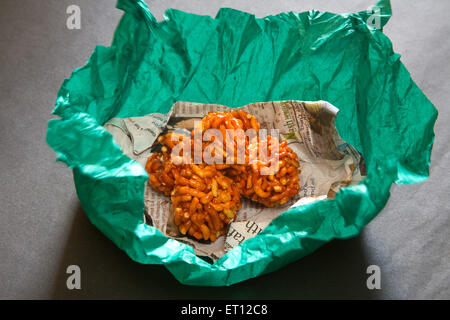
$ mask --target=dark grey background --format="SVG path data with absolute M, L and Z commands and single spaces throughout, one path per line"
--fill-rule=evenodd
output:
M 293 299 L 302 298 L 450 298 L 450 207 L 449 203 L 450 175 L 449 121 L 450 81 L 449 0 L 422 1 L 394 0 L 392 4 L 394 14 L 384 30 L 393 42 L 394 50 L 402 55 L 402 60 L 419 86 L 437 107 L 440 113 L 435 129 L 436 137 L 433 153 L 430 180 L 417 185 L 393 186 L 391 197 L 385 209 L 368 226 L 359 237 L 348 240 L 333 241 L 309 256 L 270 274 L 226 288 L 207 288 L 183 286 L 162 266 L 142 265 L 134 262 L 90 224 L 81 208 L 75 192 L 71 171 L 65 165 L 55 162 L 55 155 L 45 143 L 47 123 L 60 85 L 73 69 L 85 63 L 96 45 L 109 45 L 122 12 L 115 9 L 115 0 L 1 0 L 0 5 L 0 148 L 0 299 L 89 298 L 251 298 Z M 214 16 L 220 7 L 230 7 L 254 13 L 259 17 L 291 10 L 299 12 L 312 9 L 335 12 L 352 12 L 364 10 L 377 1 L 373 0 L 320 1 L 314 0 L 243 1 L 193 0 L 166 1 L 148 1 L 155 16 L 161 20 L 165 9 L 172 7 L 190 12 Z M 82 273 L 82 290 L 66 290 L 66 267 L 71 264 L 80 265 Z M 382 290 L 368 290 L 366 286 L 366 268 L 373 263 L 381 267 Z M 66 7 L 74 3 L 81 7 L 81 30 L 67 30 L 66 25 Z

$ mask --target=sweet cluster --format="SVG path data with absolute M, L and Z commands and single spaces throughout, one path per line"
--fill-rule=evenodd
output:
M 241 195 L 269 207 L 285 203 L 299 192 L 299 176 L 300 171 L 298 157 L 287 145 L 286 141 L 280 142 L 274 137 L 268 136 L 263 139 L 259 134 L 260 124 L 254 116 L 241 110 L 240 111 L 208 113 L 194 129 L 189 137 L 172 132 L 158 138 L 158 142 L 162 144 L 161 153 L 153 153 L 148 159 L 145 168 L 149 175 L 149 183 L 152 188 L 171 197 L 174 213 L 174 220 L 181 234 L 188 235 L 197 239 L 214 241 L 226 233 L 229 223 L 235 219 L 237 211 L 241 208 Z M 194 155 L 201 151 L 201 162 L 196 161 Z

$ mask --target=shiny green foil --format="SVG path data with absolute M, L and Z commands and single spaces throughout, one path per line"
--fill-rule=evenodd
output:
M 437 111 L 417 86 L 393 49 L 390 41 L 380 30 L 367 25 L 367 19 L 379 20 L 381 28 L 392 15 L 389 1 L 380 1 L 378 13 L 362 12 L 342 15 L 325 12 L 284 13 L 259 19 L 250 14 L 231 9 L 221 9 L 215 18 L 191 14 L 176 10 L 168 10 L 164 21 L 158 23 L 142 0 L 118 0 L 117 7 L 125 11 L 110 47 L 98 46 L 85 66 L 75 70 L 59 91 L 54 114 L 61 118 L 49 121 L 47 142 L 73 171 L 76 188 L 81 203 L 90 221 L 135 261 L 146 264 L 162 264 L 182 283 L 192 285 L 217 286 L 229 285 L 273 271 L 312 252 L 328 241 L 356 236 L 382 210 L 388 199 L 391 184 L 420 182 L 428 177 Z M 147 180 L 147 173 L 138 163 L 125 156 L 102 125 L 112 117 L 142 116 L 154 112 L 167 112 L 176 100 L 219 104 L 236 107 L 254 102 L 284 100 L 326 100 L 340 109 L 336 121 L 336 126 L 342 138 L 362 152 L 367 168 L 367 178 L 357 185 L 341 189 L 333 200 L 326 200 L 295 208 L 283 213 L 257 236 L 246 241 L 212 264 L 196 256 L 191 247 L 169 238 L 153 227 L 143 223 L 144 205 L 144 186 Z

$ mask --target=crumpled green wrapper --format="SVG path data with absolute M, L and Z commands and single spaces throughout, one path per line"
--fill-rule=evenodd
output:
M 388 199 L 391 184 L 420 182 L 428 177 L 437 111 L 412 80 L 390 41 L 381 31 L 368 24 L 366 20 L 377 21 L 384 27 L 391 15 L 390 1 L 380 1 L 377 5 L 378 10 L 347 14 L 312 11 L 300 13 L 289 12 L 258 19 L 253 15 L 231 9 L 221 9 L 215 18 L 191 14 L 176 10 L 168 10 L 164 21 L 158 23 L 142 0 L 118 0 L 117 7 L 125 12 L 110 47 L 98 46 L 85 66 L 75 70 L 61 87 L 53 113 L 62 119 L 51 120 L 48 125 L 47 142 L 73 171 L 77 194 L 90 221 L 135 261 L 146 264 L 162 264 L 182 283 L 192 285 L 217 286 L 229 285 L 273 271 L 312 252 L 328 241 L 356 236 L 381 211 Z M 134 117 L 156 112 L 165 114 L 177 100 L 219 104 L 236 107 L 259 101 L 276 101 L 280 100 L 328 101 L 340 110 L 335 122 L 340 136 L 362 153 L 367 169 L 367 178 L 357 185 L 343 188 L 336 195 L 334 200 L 319 201 L 286 211 L 273 221 L 262 232 L 233 249 L 212 264 L 195 255 L 191 247 L 167 237 L 155 228 L 144 223 L 144 191 L 147 175 L 143 167 L 123 154 L 103 125 L 113 117 Z

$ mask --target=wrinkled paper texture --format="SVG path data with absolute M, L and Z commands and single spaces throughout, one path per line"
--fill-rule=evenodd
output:
M 292 207 L 333 196 L 342 187 L 361 180 L 360 164 L 362 163 L 360 154 L 351 146 L 340 139 L 333 122 L 339 110 L 327 102 L 278 101 L 254 103 L 238 108 L 255 115 L 261 125 L 261 129 L 267 129 L 268 135 L 271 129 L 277 129 L 281 140 L 287 140 L 289 146 L 299 157 L 301 171 L 300 175 L 300 192 L 288 202 L 279 206 L 268 208 L 242 197 L 242 208 L 238 211 L 235 221 L 231 222 L 227 235 L 220 237 L 213 243 L 204 243 L 180 234 L 173 222 L 173 214 L 170 198 L 154 190 L 147 183 L 145 190 L 146 222 L 154 226 L 167 235 L 193 247 L 197 255 L 209 257 L 214 260 L 220 258 L 230 249 L 253 237 L 263 230 L 269 223 L 281 213 Z M 145 167 L 146 160 L 157 146 L 156 139 L 160 133 L 178 129 L 194 130 L 194 121 L 202 119 L 209 112 L 227 111 L 231 108 L 220 105 L 185 102 L 176 102 L 167 115 L 157 114 L 122 119 L 113 117 L 104 127 L 113 135 L 115 141 L 122 149 L 125 154 Z
M 215 17 L 194 14 L 172 9 L 166 10 L 163 21 L 157 21 L 143 0 L 118 0 L 116 7 L 124 12 L 110 46 L 97 46 L 85 65 L 75 69 L 59 88 L 53 113 L 57 118 L 49 121 L 46 140 L 60 160 L 72 169 L 77 195 L 89 221 L 133 260 L 140 263 L 164 265 L 182 284 L 201 286 L 226 286 L 272 272 L 313 252 L 331 240 L 355 237 L 383 209 L 389 198 L 392 184 L 409 184 L 426 180 L 429 174 L 437 110 L 413 80 L 382 28 L 392 16 L 390 0 L 379 0 L 375 9 L 349 13 L 335 13 L 313 10 L 302 12 L 285 12 L 258 18 L 252 14 L 229 8 L 221 8 Z M 143 221 L 147 201 L 144 197 L 148 176 L 142 165 L 133 160 L 133 147 L 123 151 L 103 125 L 113 118 L 142 117 L 153 113 L 167 114 L 176 101 L 191 101 L 220 104 L 235 108 L 259 101 L 282 101 L 286 100 L 327 101 L 340 109 L 335 124 L 342 138 L 363 154 L 367 176 L 357 184 L 344 187 L 346 181 L 332 184 L 326 200 L 294 207 L 279 215 L 257 235 L 230 250 L 221 258 L 212 263 L 195 254 L 191 246 L 172 239 Z M 370 24 L 374 19 L 381 22 L 379 29 Z M 145 160 L 144 150 L 137 161 Z M 152 223 L 162 225 L 161 221 L 153 219 Z M 145 143 L 135 149 L 145 148 Z

